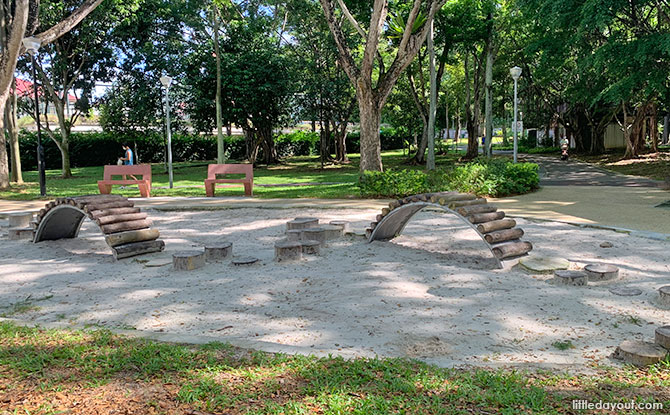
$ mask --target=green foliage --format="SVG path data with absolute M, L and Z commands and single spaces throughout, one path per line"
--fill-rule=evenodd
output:
M 359 186 L 362 195 L 380 197 L 403 197 L 414 194 L 453 190 L 457 191 L 497 197 L 526 193 L 538 188 L 539 184 L 538 165 L 533 163 L 519 163 L 515 164 L 503 159 L 478 159 L 473 162 L 447 169 L 438 169 L 433 171 L 413 170 L 388 170 L 384 172 L 372 172 L 366 171 L 359 179 Z
M 318 154 L 319 142 L 320 138 L 318 133 L 314 132 L 296 131 L 294 132 L 280 135 L 274 140 L 277 147 L 277 152 L 280 157 L 297 156 L 305 156 Z

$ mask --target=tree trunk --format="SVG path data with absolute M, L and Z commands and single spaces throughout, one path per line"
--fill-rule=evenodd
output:
M 484 150 L 485 155 L 490 158 L 492 150 L 493 126 L 493 98 L 492 94 L 493 76 L 493 65 L 494 61 L 493 50 L 493 42 L 494 38 L 493 33 L 493 14 L 489 13 L 487 19 L 489 23 L 488 37 L 486 43 L 486 56 L 485 79 L 485 122 L 486 134 Z
M 427 128 L 427 147 L 428 151 L 426 165 L 426 170 L 435 170 L 435 120 L 436 112 L 437 90 L 437 78 L 435 66 L 435 54 L 433 40 L 434 33 L 433 22 L 431 20 L 427 40 L 427 46 L 429 50 L 430 80 L 430 91 L 429 112 Z
M 663 130 L 663 137 L 662 142 L 663 146 L 668 144 L 668 140 L 670 136 L 669 132 L 670 124 L 670 115 L 666 114 L 664 117 Z
M 10 186 L 9 167 L 7 154 L 6 147 L 6 134 L 0 134 L 0 189 L 5 189 Z M 4 91 L 0 91 L 0 113 L 4 113 L 6 104 L 9 94 L 9 89 Z M 0 117 L 0 131 L 4 131 L 4 117 Z
M 359 87 L 357 92 L 358 96 L 360 124 L 360 171 L 383 171 L 382 159 L 381 158 L 380 128 L 381 118 L 381 108 L 373 97 L 373 93 L 371 89 Z
M 17 127 L 17 98 L 15 85 L 15 81 L 12 81 L 12 91 L 6 104 L 5 113 L 5 124 L 10 146 L 11 176 L 11 181 L 19 184 L 23 184 L 22 173 L 19 144 L 19 131 Z
M 653 151 L 658 153 L 658 119 L 657 108 L 656 104 L 652 104 L 650 108 L 649 125 L 649 135 Z
M 218 7 L 216 6 L 216 2 L 213 2 L 214 38 L 214 47 L 216 63 L 216 99 L 215 97 L 216 105 L 217 144 L 217 164 L 225 164 L 225 148 L 222 127 L 221 87 L 221 60 L 219 44 L 219 30 Z

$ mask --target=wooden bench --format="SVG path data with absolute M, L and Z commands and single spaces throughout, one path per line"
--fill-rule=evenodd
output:
M 151 166 L 147 164 L 139 165 L 105 165 L 104 168 L 103 180 L 97 182 L 101 194 L 111 194 L 112 185 L 130 185 L 137 184 L 142 197 L 150 197 L 152 183 L 151 178 Z M 142 178 L 137 180 L 131 179 L 127 179 L 127 175 L 138 176 Z M 122 179 L 113 179 L 112 176 L 122 176 Z
M 242 183 L 244 186 L 246 196 L 252 196 L 253 192 L 253 164 L 209 164 L 208 169 L 207 178 L 204 182 L 207 196 L 212 198 L 215 194 L 215 188 L 217 183 Z M 216 175 L 225 175 L 228 174 L 245 174 L 244 178 L 233 179 L 217 178 Z

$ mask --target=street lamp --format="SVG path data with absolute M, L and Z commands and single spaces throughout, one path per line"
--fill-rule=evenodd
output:
M 517 133 L 518 128 L 517 121 L 517 84 L 522 72 L 522 68 L 516 66 L 510 69 L 510 73 L 514 81 L 514 140 L 513 144 L 514 148 L 513 153 L 513 159 L 515 164 L 517 161 L 517 154 L 518 148 L 517 139 L 518 131 Z
M 169 188 L 173 188 L 173 173 L 172 162 L 171 139 L 170 117 L 169 94 L 169 88 L 172 82 L 173 78 L 167 75 L 163 75 L 165 76 L 160 77 L 160 81 L 165 88 L 165 98 L 166 118 L 167 140 L 167 158 L 168 164 L 169 184 Z
M 36 71 L 35 66 L 36 68 L 35 56 L 41 44 L 41 40 L 36 37 L 23 38 L 23 44 L 26 50 L 31 57 L 32 74 L 34 90 L 34 96 L 35 104 L 34 108 L 37 131 L 37 151 L 38 171 L 40 191 L 41 196 L 46 196 L 45 164 L 44 155 L 44 151 L 41 138 L 41 127 L 39 115 L 39 104 Z

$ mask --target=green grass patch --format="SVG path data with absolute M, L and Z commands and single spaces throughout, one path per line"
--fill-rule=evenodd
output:
M 270 187 L 254 186 L 254 196 L 261 198 L 359 198 L 360 194 L 357 184 L 359 175 L 359 154 L 350 154 L 350 164 L 327 164 L 322 168 L 318 157 L 311 156 L 286 157 L 280 165 L 255 167 L 254 172 L 254 185 L 276 185 Z M 173 189 L 168 188 L 168 175 L 164 164 L 152 164 L 152 196 L 172 196 L 205 197 L 204 181 L 207 171 L 207 165 L 215 161 L 173 163 Z M 97 181 L 103 178 L 103 166 L 72 168 L 73 178 L 64 179 L 60 177 L 60 170 L 48 170 L 46 175 L 47 195 L 45 200 L 60 197 L 93 194 L 98 194 Z M 40 199 L 39 193 L 38 176 L 36 171 L 27 171 L 22 173 L 26 183 L 22 185 L 14 185 L 9 189 L 0 191 L 0 199 L 23 200 Z M 423 170 L 425 166 L 413 166 L 408 164 L 408 158 L 401 150 L 383 152 L 383 162 L 386 169 L 400 168 L 415 170 Z M 462 154 L 457 152 L 436 156 L 436 165 L 441 166 L 452 166 Z M 217 188 L 216 195 L 221 196 L 244 196 L 243 186 L 227 188 Z M 129 197 L 139 197 L 137 187 L 122 189 L 115 185 L 112 192 Z M 296 184 L 313 183 L 309 185 Z
M 0 366 L 2 370 L 2 408 L 30 413 L 59 413 L 86 402 L 91 411 L 99 405 L 135 413 L 190 413 L 194 412 L 248 414 L 378 414 L 401 413 L 405 414 L 534 413 L 549 414 L 572 413 L 571 402 L 576 399 L 628 402 L 632 400 L 661 402 L 670 407 L 667 389 L 670 385 L 670 365 L 666 362 L 644 369 L 627 368 L 621 369 L 599 368 L 596 375 L 578 376 L 548 372 L 536 373 L 502 370 L 469 369 L 465 370 L 444 369 L 408 359 L 362 359 L 322 358 L 273 354 L 239 349 L 220 343 L 197 346 L 167 344 L 121 337 L 104 330 L 48 330 L 20 327 L 7 323 L 0 323 Z

